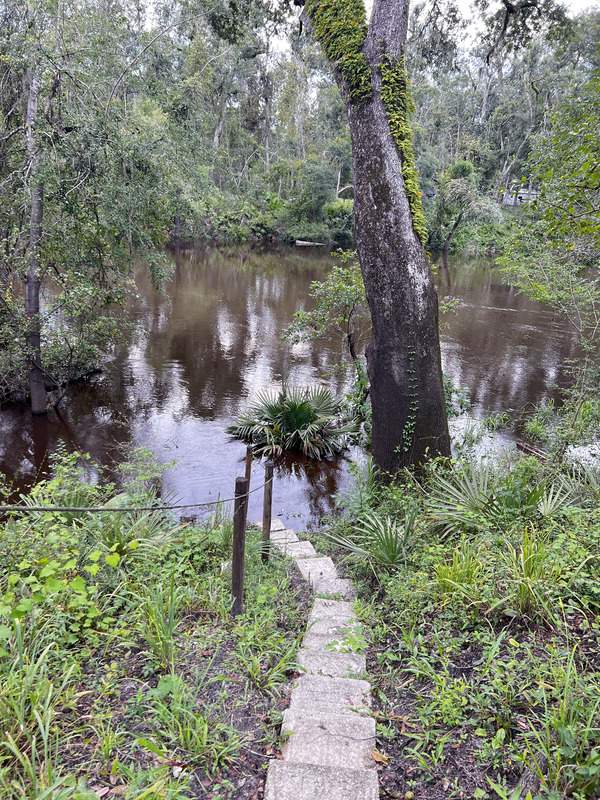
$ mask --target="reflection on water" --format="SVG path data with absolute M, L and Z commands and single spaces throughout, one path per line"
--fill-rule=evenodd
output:
M 492 268 L 489 262 L 464 262 L 450 260 L 447 272 L 439 269 L 438 286 L 440 296 L 449 295 L 461 299 L 457 310 L 446 314 L 441 322 L 442 354 L 445 372 L 450 375 L 455 384 L 469 388 L 475 414 L 505 411 L 516 417 L 530 405 L 539 403 L 547 396 L 559 397 L 557 387 L 565 384 L 561 368 L 576 352 L 570 330 L 565 320 L 547 308 L 530 300 L 512 287 L 503 284 L 498 270 Z
M 176 466 L 165 471 L 165 488 L 170 496 L 185 504 L 231 496 L 235 476 L 243 472 L 244 445 L 225 436 L 224 427 L 257 391 L 279 385 L 284 375 L 292 385 L 320 381 L 327 366 L 341 361 L 337 343 L 319 342 L 291 347 L 281 341 L 280 333 L 290 322 L 295 311 L 306 306 L 311 281 L 323 278 L 333 259 L 325 253 L 293 250 L 185 251 L 173 253 L 174 275 L 164 294 L 153 289 L 142 271 L 137 277 L 140 300 L 135 311 L 142 331 L 108 363 L 103 373 L 71 389 L 59 415 L 51 414 L 47 420 L 33 419 L 24 407 L 6 407 L 0 414 L 0 469 L 23 485 L 46 471 L 45 451 L 63 440 L 107 466 L 120 460 L 122 445 L 131 441 L 151 448 L 163 464 L 175 459 Z M 507 410 L 516 414 L 529 403 L 538 403 L 559 379 L 561 364 L 574 354 L 570 334 L 561 318 L 500 283 L 499 275 L 487 265 L 450 262 L 447 272 L 440 268 L 438 278 L 440 293 L 460 297 L 461 305 L 442 322 L 443 366 L 457 384 L 469 388 L 476 412 Z M 349 482 L 347 461 L 339 458 L 320 465 L 290 457 L 277 466 L 274 488 L 274 511 L 289 520 L 299 513 L 305 522 L 332 510 L 334 493 Z M 261 492 L 251 495 L 249 519 L 260 519 Z M 342 392 L 345 382 L 344 373 L 326 379 L 334 392 Z M 255 464 L 252 477 L 254 487 L 262 483 L 262 466 Z

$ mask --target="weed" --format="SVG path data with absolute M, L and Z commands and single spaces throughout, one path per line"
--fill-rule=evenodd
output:
M 160 679 L 158 687 L 149 694 L 149 698 L 155 698 L 152 726 L 156 736 L 163 744 L 185 752 L 212 771 L 227 764 L 239 749 L 243 738 L 231 727 L 200 712 L 199 690 L 193 691 L 178 675 L 170 674 Z
M 176 587 L 174 573 L 172 573 L 169 588 L 166 593 L 161 583 L 146 587 L 143 594 L 134 595 L 138 602 L 138 610 L 140 621 L 140 633 L 148 648 L 153 662 L 159 669 L 166 669 L 173 665 L 175 659 L 176 649 L 175 635 L 178 623 L 177 614 L 182 602 L 182 590 Z

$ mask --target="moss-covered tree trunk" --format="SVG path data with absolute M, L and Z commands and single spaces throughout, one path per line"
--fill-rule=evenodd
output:
M 390 474 L 406 466 L 423 462 L 427 457 L 450 454 L 439 345 L 437 296 L 423 242 L 426 236 L 408 118 L 411 107 L 403 56 L 408 14 L 408 0 L 376 0 L 368 29 L 362 0 L 306 0 L 306 10 L 314 35 L 322 44 L 333 68 L 347 107 L 352 141 L 355 189 L 354 218 L 356 244 L 374 329 L 367 354 L 373 413 L 372 450 L 376 466 Z

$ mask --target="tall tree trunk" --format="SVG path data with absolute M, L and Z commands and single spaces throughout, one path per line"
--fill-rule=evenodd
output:
M 45 414 L 47 410 L 47 399 L 41 363 L 40 293 L 41 289 L 40 262 L 39 254 L 42 237 L 42 228 L 44 201 L 43 186 L 39 180 L 40 164 L 40 156 L 35 134 L 38 100 L 38 78 L 34 68 L 30 68 L 27 75 L 28 97 L 25 134 L 31 197 L 29 248 L 29 262 L 27 275 L 25 281 L 25 312 L 27 319 L 27 334 L 26 339 L 30 363 L 29 376 L 29 388 L 32 414 Z
M 352 53 L 353 65 L 347 66 L 327 38 L 337 29 L 327 27 L 331 18 L 335 22 L 356 13 L 356 0 L 307 0 L 308 16 L 331 61 L 347 107 L 352 142 L 355 192 L 354 207 L 355 239 L 372 320 L 372 340 L 367 350 L 367 363 L 373 412 L 372 451 L 376 465 L 386 473 L 394 473 L 411 464 L 421 464 L 427 457 L 450 454 L 439 345 L 437 295 L 425 249 L 415 229 L 416 202 L 420 214 L 420 193 L 413 168 L 413 178 L 408 169 L 413 149 L 407 150 L 397 129 L 393 137 L 389 120 L 409 105 L 408 99 L 397 96 L 398 81 L 394 77 L 402 70 L 408 13 L 408 0 L 376 0 L 369 29 L 359 52 Z M 362 91 L 358 96 L 355 87 L 359 78 L 364 86 L 370 72 L 372 94 Z M 354 69 L 363 56 L 368 68 L 366 75 Z M 399 106 L 392 111 L 390 103 Z M 383 87 L 383 71 L 387 76 Z

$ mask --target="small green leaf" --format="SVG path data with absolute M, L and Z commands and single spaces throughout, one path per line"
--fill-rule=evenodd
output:
M 152 752 L 162 758 L 166 757 L 157 745 L 150 741 L 142 738 L 137 738 L 136 740 L 139 745 L 148 750 Z
M 105 556 L 105 560 L 108 565 L 113 567 L 117 566 L 120 560 L 120 557 L 118 553 L 113 553 L 113 554 Z
M 86 592 L 86 585 L 84 580 L 82 576 L 78 576 L 69 583 L 70 588 L 77 592 Z
M 11 629 L 8 626 L 4 625 L 0 625 L 0 640 L 6 640 L 12 637 L 12 633 Z

